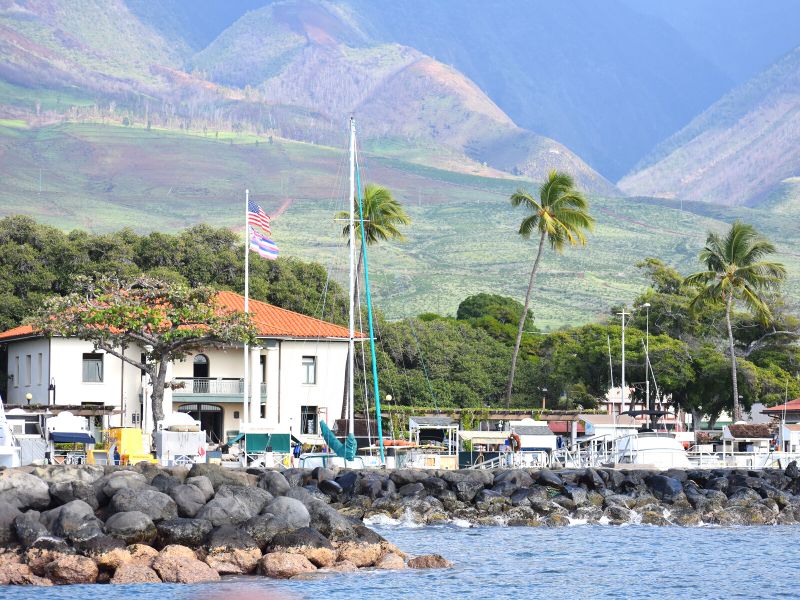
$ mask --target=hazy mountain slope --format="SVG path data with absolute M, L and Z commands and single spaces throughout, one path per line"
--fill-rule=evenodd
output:
M 729 78 L 691 47 L 675 30 L 659 19 L 641 14 L 618 1 L 574 0 L 566 3 L 543 0 L 506 0 L 498 3 L 479 0 L 403 0 L 339 0 L 351 7 L 373 39 L 392 41 L 412 47 L 460 70 L 486 92 L 519 126 L 553 138 L 569 147 L 605 176 L 614 179 L 624 174 L 654 145 L 677 130 L 731 87 Z
M 337 145 L 344 143 L 346 118 L 356 114 L 363 141 L 392 140 L 408 146 L 408 156 L 417 155 L 420 147 L 446 147 L 474 160 L 505 171 L 541 179 L 551 167 L 569 170 L 589 191 L 614 194 L 617 190 L 563 145 L 519 128 L 479 87 L 461 73 L 409 47 L 396 44 L 375 44 L 368 41 L 345 7 L 311 0 L 280 2 L 244 15 L 192 60 L 195 66 L 217 82 L 250 87 L 271 105 L 296 106 L 320 114 L 312 140 Z M 443 165 L 434 151 L 422 159 L 430 164 Z
M 174 47 L 133 15 L 122 0 L 72 0 L 68 3 L 57 0 L 8 0 L 0 5 L 0 79 L 31 87 L 64 86 L 83 86 L 110 92 L 154 85 L 161 83 L 151 70 L 154 65 L 177 66 L 178 57 Z
M 800 174 L 800 87 L 800 46 L 771 67 L 724 97 L 657 148 L 640 166 L 638 170 L 619 181 L 620 188 L 632 194 L 673 197 L 727 204 L 755 204 L 767 197 L 783 179 Z

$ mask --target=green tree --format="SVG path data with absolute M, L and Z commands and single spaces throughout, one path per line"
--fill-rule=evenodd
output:
M 151 400 L 153 424 L 163 419 L 163 397 L 168 363 L 184 358 L 191 352 L 209 347 L 234 343 L 254 343 L 256 330 L 245 313 L 223 311 L 215 301 L 213 289 L 204 287 L 194 288 L 174 286 L 148 278 L 137 278 L 127 282 L 107 280 L 96 283 L 88 282 L 82 292 L 50 298 L 30 323 L 38 330 L 49 336 L 56 335 L 91 341 L 95 347 L 148 373 L 153 385 Z M 137 345 L 147 357 L 144 362 L 125 353 L 121 349 Z
M 772 317 L 764 293 L 778 286 L 785 277 L 786 270 L 782 264 L 761 260 L 776 252 L 774 245 L 760 235 L 751 225 L 736 221 L 724 236 L 709 232 L 705 246 L 698 257 L 707 269 L 688 276 L 686 284 L 697 286 L 699 290 L 690 305 L 693 310 L 702 304 L 724 303 L 730 356 L 733 404 L 733 421 L 742 419 L 739 397 L 737 374 L 737 363 L 731 319 L 734 302 L 739 302 L 761 321 L 766 322 Z
M 362 202 L 362 207 L 364 226 L 364 237 L 366 244 L 372 246 L 382 241 L 393 240 L 403 241 L 405 238 L 399 226 L 410 224 L 410 220 L 402 206 L 393 196 L 389 189 L 369 182 L 365 187 Z M 361 220 L 358 212 L 354 217 L 354 234 L 356 242 L 360 247 L 357 270 L 360 274 L 363 258 L 364 249 L 361 243 Z M 336 219 L 349 219 L 349 212 L 343 210 L 336 215 Z M 349 238 L 350 227 L 348 222 L 343 228 L 342 235 Z
M 546 241 L 556 252 L 561 252 L 566 244 L 574 245 L 578 244 L 585 245 L 586 241 L 585 231 L 593 227 L 594 220 L 588 211 L 588 202 L 581 192 L 577 190 L 573 178 L 568 174 L 552 170 L 540 188 L 538 199 L 521 188 L 511 196 L 511 204 L 515 207 L 523 206 L 531 213 L 523 219 L 518 232 L 523 238 L 528 239 L 536 232 L 539 237 L 538 248 L 531 272 L 511 360 L 511 365 L 506 392 L 506 406 L 510 405 L 519 351 L 531 298 L 532 291 Z

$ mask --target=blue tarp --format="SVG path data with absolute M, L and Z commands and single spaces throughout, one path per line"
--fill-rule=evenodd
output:
M 80 432 L 50 432 L 50 438 L 53 442 L 62 443 L 73 443 L 92 444 L 96 444 L 95 438 L 89 434 Z

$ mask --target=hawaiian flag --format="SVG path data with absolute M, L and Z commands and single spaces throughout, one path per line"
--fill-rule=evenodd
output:
M 278 248 L 273 241 L 250 226 L 250 239 L 249 246 L 250 250 L 254 251 L 264 258 L 271 260 L 277 259 L 279 251 Z
M 264 230 L 268 236 L 271 234 L 271 230 L 270 225 L 271 219 L 260 206 L 249 199 L 248 203 L 247 222 L 251 225 L 257 226 Z

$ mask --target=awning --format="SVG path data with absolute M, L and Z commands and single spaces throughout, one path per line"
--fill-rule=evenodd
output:
M 80 432 L 50 432 L 50 437 L 51 441 L 59 443 L 72 443 L 93 444 L 97 443 L 94 437 L 88 433 Z

